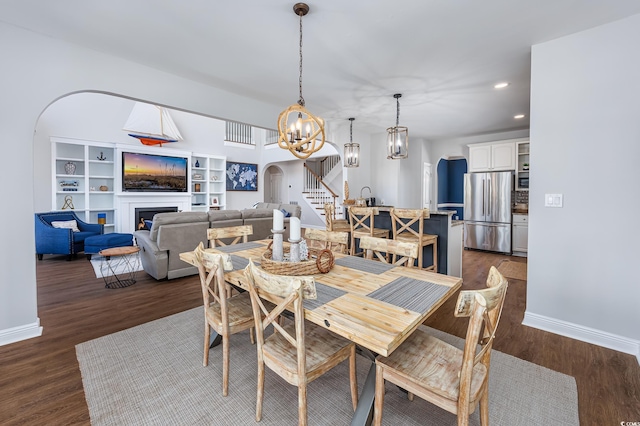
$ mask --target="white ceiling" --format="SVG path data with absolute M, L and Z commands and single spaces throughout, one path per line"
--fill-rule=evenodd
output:
M 392 94 L 400 92 L 400 124 L 408 127 L 411 136 L 432 140 L 529 128 L 530 46 L 640 13 L 640 3 L 636 0 L 353 0 L 315 0 L 308 3 L 311 10 L 303 20 L 303 94 L 309 111 L 330 120 L 345 120 L 355 116 L 354 128 L 382 131 L 395 124 L 396 108 Z M 100 2 L 83 0 L 1 0 L 0 20 L 30 30 L 125 58 L 240 94 L 286 107 L 298 100 L 299 23 L 291 0 L 189 0 L 113 0 Z M 511 82 L 508 88 L 496 91 L 492 85 L 501 81 Z M 513 116 L 520 113 L 527 114 L 523 120 L 514 120 Z

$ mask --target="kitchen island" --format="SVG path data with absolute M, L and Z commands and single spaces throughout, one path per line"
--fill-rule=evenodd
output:
M 430 211 L 430 218 L 424 220 L 424 234 L 430 234 L 437 235 L 438 239 L 437 243 L 438 273 L 445 274 L 462 278 L 463 221 L 452 220 L 455 211 Z M 378 213 L 375 217 L 374 222 L 375 228 L 389 229 L 392 238 L 392 223 L 390 215 L 391 206 L 377 206 Z M 425 265 L 429 265 L 433 263 L 433 257 L 432 246 L 425 246 L 423 249 L 423 261 Z M 417 230 L 417 224 L 414 228 Z

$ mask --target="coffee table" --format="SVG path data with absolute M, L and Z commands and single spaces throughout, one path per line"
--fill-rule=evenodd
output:
M 104 259 L 100 269 L 105 283 L 105 287 L 110 289 L 127 287 L 134 284 L 136 281 L 135 277 L 137 272 L 140 268 L 140 261 L 139 254 L 140 248 L 137 246 L 125 246 L 123 247 L 118 247 L 101 250 L 99 253 Z

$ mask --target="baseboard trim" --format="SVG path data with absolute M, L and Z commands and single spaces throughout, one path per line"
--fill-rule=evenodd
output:
M 38 337 L 42 335 L 43 327 L 40 326 L 39 318 L 33 323 L 24 325 L 3 330 L 0 330 L 0 346 L 2 346 L 31 338 Z
M 640 341 L 609 333 L 583 326 L 528 312 L 526 312 L 522 324 L 545 331 L 593 344 L 636 356 L 638 362 L 640 365 Z

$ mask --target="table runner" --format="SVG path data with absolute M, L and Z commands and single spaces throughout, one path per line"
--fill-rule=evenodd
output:
M 249 260 L 248 259 L 237 255 L 232 254 L 230 255 L 234 270 L 240 270 L 245 269 L 249 262 Z M 258 263 L 254 261 L 254 263 L 258 264 L 260 263 Z
M 226 253 L 231 253 L 239 251 L 251 249 L 259 247 L 264 246 L 263 244 L 256 242 L 248 242 L 246 243 L 241 243 L 233 245 L 223 246 L 218 246 L 214 247 L 215 250 Z
M 407 277 L 401 277 L 368 294 L 369 297 L 415 312 L 425 312 L 429 310 L 433 304 L 437 303 L 450 288 L 446 286 L 436 284 Z
M 346 292 L 342 290 L 335 288 L 329 286 L 316 281 L 315 283 L 316 287 L 317 299 L 304 299 L 303 304 L 305 309 L 314 309 L 323 305 L 339 297 L 343 296 Z
M 381 262 L 362 258 L 353 256 L 348 256 L 336 260 L 334 265 L 337 265 L 370 273 L 379 275 L 395 267 L 395 266 Z

